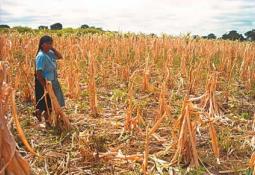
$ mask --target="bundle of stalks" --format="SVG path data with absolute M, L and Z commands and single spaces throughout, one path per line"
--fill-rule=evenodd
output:
M 218 74 L 214 73 L 209 77 L 209 79 L 206 86 L 206 91 L 204 95 L 202 96 L 200 104 L 201 107 L 204 111 L 209 113 L 209 116 L 211 116 L 215 118 L 221 116 L 222 112 L 220 106 L 217 102 L 216 97 L 216 93 L 217 79 L 217 75 Z
M 46 89 L 48 93 L 51 100 L 52 111 L 50 115 L 50 123 L 54 126 L 61 131 L 66 131 L 72 129 L 71 124 L 68 118 L 59 104 L 56 96 L 53 89 L 52 84 L 50 81 L 47 81 L 46 84 Z M 48 114 L 49 113 L 49 109 L 47 109 Z
M 7 126 L 7 121 L 5 117 L 8 107 L 9 106 L 8 99 L 11 93 L 12 89 L 7 83 L 6 80 L 7 73 L 6 72 L 6 65 L 2 62 L 0 62 L 0 149 L 1 147 L 0 154 L 0 174 L 3 175 L 10 175 L 8 174 L 17 175 L 27 175 L 31 174 L 28 162 L 24 159 L 22 158 L 20 154 L 16 149 L 16 143 L 9 130 Z M 20 129 L 22 129 L 17 126 L 18 133 L 20 133 Z M 17 121 L 14 122 L 17 124 Z M 24 141 L 24 139 L 21 140 Z
M 99 115 L 97 108 L 97 102 L 96 85 L 95 77 L 96 73 L 95 60 L 94 56 L 90 55 L 90 53 L 88 53 L 88 59 L 89 63 L 88 68 L 89 69 L 88 76 L 89 81 L 88 84 L 89 100 L 90 108 L 92 117 L 98 117 Z
M 199 166 L 199 158 L 198 153 L 196 147 L 196 139 L 195 134 L 197 123 L 200 121 L 199 114 L 187 97 L 184 100 L 182 108 L 182 112 L 177 122 L 178 122 L 176 127 L 179 128 L 179 134 L 177 146 L 177 149 L 171 161 L 171 164 L 179 164 L 182 160 L 187 165 L 191 167 L 198 168 Z

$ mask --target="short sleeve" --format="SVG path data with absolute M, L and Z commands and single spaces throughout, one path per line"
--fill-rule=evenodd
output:
M 38 55 L 36 58 L 36 70 L 44 70 L 45 66 L 45 62 L 44 55 Z

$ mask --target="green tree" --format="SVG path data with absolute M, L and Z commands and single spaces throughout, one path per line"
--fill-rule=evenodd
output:
M 61 30 L 63 27 L 61 23 L 54 23 L 56 24 L 52 24 L 50 27 L 51 30 Z
M 1 26 L 0 24 L 0 28 L 10 28 L 10 26 L 3 24 Z
M 89 25 L 85 24 L 83 24 L 83 26 L 82 24 L 80 28 L 83 29 L 89 28 Z
M 237 31 L 233 30 L 228 33 L 223 35 L 222 38 L 222 39 L 227 40 L 237 40 L 244 41 L 245 39 L 241 33 L 240 35 Z
M 255 41 L 255 29 L 252 30 L 245 33 L 246 39 L 250 41 Z
M 215 34 L 211 33 L 209 35 L 208 33 L 207 39 L 216 39 L 217 38 Z
M 40 30 L 44 30 L 48 29 L 48 26 L 44 26 L 42 25 L 37 28 Z

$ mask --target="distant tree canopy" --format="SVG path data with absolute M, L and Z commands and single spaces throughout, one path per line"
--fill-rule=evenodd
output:
M 51 30 L 61 30 L 63 27 L 61 23 L 54 23 L 56 24 L 52 24 L 50 27 Z
M 8 25 L 3 24 L 1 25 L 0 23 L 0 28 L 10 28 L 10 26 Z
M 39 30 L 43 30 L 48 29 L 48 26 L 44 26 L 42 25 L 38 27 Z
M 246 39 L 250 41 L 255 41 L 255 29 L 252 30 L 245 33 Z
M 78 35 L 82 35 L 88 33 L 105 33 L 103 32 L 112 33 L 120 33 L 116 31 L 109 31 L 105 30 L 100 27 L 90 26 L 86 24 L 81 25 L 80 28 L 73 28 L 69 27 L 64 29 L 62 24 L 58 22 L 51 25 L 50 26 L 50 27 L 43 25 L 38 26 L 38 31 L 33 29 L 29 27 L 21 26 L 16 26 L 11 28 L 9 25 L 4 24 L 0 24 L 0 32 L 4 32 L 15 31 L 22 33 L 26 33 L 30 32 L 34 33 L 39 32 L 46 32 L 42 30 L 47 30 L 47 32 L 57 33 L 59 35 L 66 35 L 71 33 L 75 33 Z M 250 41 L 251 41 L 255 42 L 255 29 L 253 29 L 243 34 L 239 33 L 235 30 L 229 31 L 229 32 L 222 35 L 223 36 L 218 39 L 229 40 Z M 210 34 L 203 36 L 196 35 L 192 35 L 193 40 L 194 39 L 202 39 L 200 38 L 207 39 L 217 39 L 217 37 L 214 33 L 210 33 Z M 148 36 L 155 37 L 157 37 L 157 35 L 153 33 L 149 34 L 148 35 Z M 137 34 L 146 36 L 147 35 L 143 33 Z M 49 27 L 51 30 L 52 31 L 48 31 Z M 188 36 L 191 36 L 189 32 Z
M 211 33 L 206 37 L 209 39 L 216 39 L 217 38 L 215 34 Z
M 217 38 L 215 34 L 211 33 L 206 36 L 202 36 L 202 38 L 207 39 L 216 39 Z
M 222 39 L 227 40 L 238 40 L 242 41 L 245 40 L 245 39 L 241 33 L 240 35 L 237 31 L 233 30 L 228 33 L 223 35 L 222 38 Z
M 85 24 L 83 24 L 83 26 L 82 24 L 80 28 L 83 29 L 89 28 L 89 25 Z

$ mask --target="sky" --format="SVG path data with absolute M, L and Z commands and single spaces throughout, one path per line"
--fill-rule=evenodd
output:
M 240 34 L 255 28 L 255 0 L 125 0 L 127 1 L 119 0 L 39 0 L 0 0 L 0 24 L 7 24 L 11 26 L 27 26 L 36 28 L 40 25 L 50 25 L 57 22 L 62 23 L 64 27 L 72 27 L 77 28 L 83 24 L 87 24 L 91 26 L 101 27 L 106 30 L 111 30 L 123 32 L 133 32 L 154 33 L 158 34 L 165 33 L 175 35 L 190 33 L 194 35 L 205 35 L 209 33 L 215 33 L 218 37 L 230 30 L 237 30 Z

